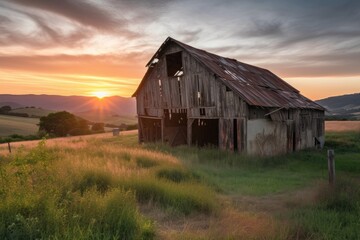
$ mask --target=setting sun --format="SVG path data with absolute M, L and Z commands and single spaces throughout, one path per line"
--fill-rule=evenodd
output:
M 93 92 L 92 95 L 100 99 L 104 98 L 105 97 L 109 96 L 110 95 L 106 92 L 102 91 L 95 91 L 97 92 Z

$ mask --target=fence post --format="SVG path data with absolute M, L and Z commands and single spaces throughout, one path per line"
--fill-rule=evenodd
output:
M 11 146 L 9 141 L 8 143 L 8 148 L 10 154 L 11 152 Z
M 334 151 L 333 149 L 329 149 L 328 152 L 328 167 L 329 183 L 330 185 L 334 185 L 335 183 L 335 164 L 334 155 Z

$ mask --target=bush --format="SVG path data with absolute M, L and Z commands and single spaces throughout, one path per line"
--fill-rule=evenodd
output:
M 86 172 L 81 178 L 80 181 L 74 183 L 74 191 L 75 191 L 79 190 L 82 196 L 87 190 L 89 190 L 95 187 L 97 191 L 103 194 L 111 187 L 112 183 L 112 179 L 110 175 L 105 173 L 106 172 L 92 171 L 88 171 L 90 172 Z
M 177 183 L 191 180 L 195 179 L 199 179 L 199 176 L 196 175 L 186 171 L 182 169 L 172 168 L 165 168 L 157 171 L 156 176 L 159 178 L 168 180 Z
M 138 167 L 145 168 L 150 168 L 158 165 L 159 164 L 155 161 L 149 158 L 145 157 L 137 157 L 136 159 L 136 163 Z
M 164 208 L 172 210 L 179 213 L 187 215 L 195 211 L 206 213 L 210 213 L 216 210 L 217 206 L 214 195 L 214 192 L 207 187 L 190 183 L 189 184 L 185 183 L 176 184 L 171 182 L 166 182 L 157 180 L 150 177 L 145 178 L 138 178 L 128 179 L 120 183 L 120 185 L 127 189 L 134 191 L 139 202 L 147 202 L 149 201 L 159 205 Z
M 104 123 L 94 123 L 91 128 L 92 131 L 95 132 L 99 132 L 97 133 L 104 132 L 105 132 L 104 125 Z

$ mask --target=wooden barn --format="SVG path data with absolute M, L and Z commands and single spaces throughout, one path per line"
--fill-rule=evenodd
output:
M 235 59 L 226 58 L 190 46 L 169 37 L 161 46 L 147 64 L 148 69 L 139 86 L 133 95 L 136 99 L 139 128 L 139 142 L 151 142 L 158 141 L 165 142 L 173 146 L 184 144 L 202 146 L 210 145 L 243 153 L 262 155 L 271 155 L 285 153 L 312 147 L 322 147 L 324 143 L 324 109 L 319 105 L 301 95 L 299 91 L 268 70 L 240 62 Z

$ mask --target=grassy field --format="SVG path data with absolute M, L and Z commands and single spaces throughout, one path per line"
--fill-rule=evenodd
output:
M 331 132 L 335 131 L 335 132 L 354 131 L 360 131 L 360 121 L 326 121 L 325 123 L 325 127 L 326 131 Z
M 4 115 L 0 115 L 0 137 L 7 136 L 13 134 L 27 135 L 34 134 L 38 131 L 38 127 L 36 124 L 40 123 L 38 118 L 28 118 L 12 116 Z
M 325 150 L 308 150 L 288 155 L 268 158 L 247 157 L 214 149 L 201 149 L 185 146 L 174 148 L 159 144 L 137 144 L 137 131 L 115 137 L 105 133 L 97 136 L 75 137 L 13 144 L 13 154 L 7 154 L 7 145 L 0 145 L 0 239 L 215 239 L 360 239 L 360 132 L 327 132 Z M 335 150 L 337 184 L 334 188 L 327 185 L 327 147 Z

